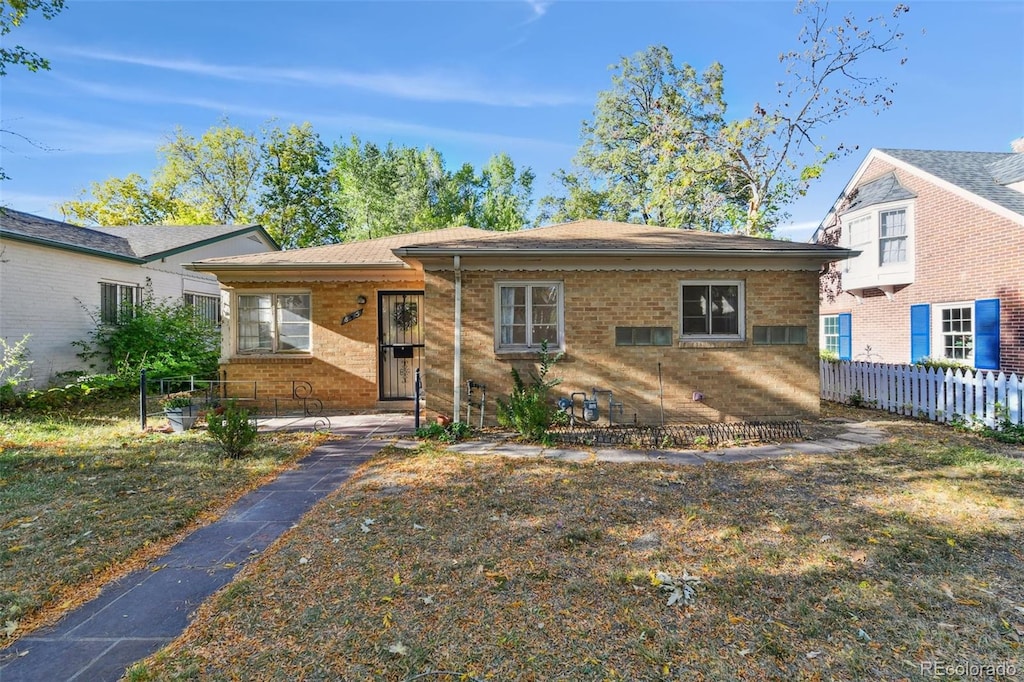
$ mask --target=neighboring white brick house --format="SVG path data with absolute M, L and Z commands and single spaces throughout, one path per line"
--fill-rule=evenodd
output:
M 209 258 L 260 253 L 280 249 L 261 226 L 137 226 L 106 228 L 85 228 L 0 207 L 0 335 L 11 345 L 27 335 L 33 385 L 45 386 L 57 372 L 85 369 L 72 342 L 86 339 L 95 326 L 94 316 L 117 316 L 118 301 L 138 297 L 149 287 L 157 299 L 187 299 L 213 316 L 219 313 L 220 286 L 214 276 L 185 270 L 181 264 Z

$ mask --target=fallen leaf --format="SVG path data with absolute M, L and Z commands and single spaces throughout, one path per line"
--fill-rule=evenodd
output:
M 819 651 L 810 651 L 805 654 L 806 658 L 809 659 L 814 659 L 820 656 L 821 652 Z
M 403 656 L 407 655 L 409 650 L 408 647 L 401 642 L 398 642 L 389 646 L 388 651 L 391 653 Z
M 19 623 L 16 621 L 11 620 L 7 620 L 4 625 L 3 630 L 7 637 L 12 637 L 18 627 Z

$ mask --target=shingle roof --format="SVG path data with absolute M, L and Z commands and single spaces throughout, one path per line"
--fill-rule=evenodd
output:
M 197 264 L 203 266 L 253 267 L 264 268 L 275 266 L 295 266 L 342 265 L 374 267 L 405 267 L 406 263 L 392 253 L 394 249 L 409 245 L 476 237 L 482 234 L 494 234 L 483 230 L 467 227 L 455 227 L 431 231 L 417 232 L 354 242 L 266 253 L 207 259 Z
M 153 257 L 166 253 L 194 247 L 198 243 L 216 241 L 236 234 L 258 229 L 262 231 L 259 225 L 192 226 L 150 225 L 117 227 L 95 227 L 95 231 L 122 238 L 127 241 L 133 253 L 144 259 Z
M 476 236 L 405 247 L 398 250 L 398 254 L 423 255 L 444 253 L 479 254 L 487 253 L 502 254 L 526 251 L 533 252 L 555 252 L 567 255 L 682 255 L 689 254 L 804 255 L 817 255 L 831 250 L 844 251 L 814 244 L 757 238 L 747 236 L 593 220 L 585 220 L 512 232 L 486 232 Z
M 888 149 L 880 149 L 879 151 L 911 165 L 1018 214 L 1024 215 L 1024 193 L 1004 186 L 1006 176 L 1021 164 L 1024 154 L 1015 153 Z
M 894 173 L 890 172 L 882 177 L 857 187 L 856 194 L 853 199 L 845 210 L 851 211 L 887 202 L 914 198 L 916 195 L 908 190 L 900 184 Z
M 141 263 L 153 260 L 167 254 L 249 232 L 259 232 L 273 243 L 259 225 L 192 226 L 140 225 L 136 226 L 87 228 L 6 208 L 0 210 L 0 235 L 44 245 Z
M 72 249 L 141 262 L 140 258 L 134 253 L 128 241 L 122 237 L 92 229 L 80 227 L 59 221 L 41 217 L 2 207 L 0 211 L 0 234 L 37 243 L 74 248 Z

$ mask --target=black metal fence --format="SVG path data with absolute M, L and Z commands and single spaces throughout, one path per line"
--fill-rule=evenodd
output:
M 259 385 L 256 381 L 227 381 L 218 377 L 208 378 L 191 376 L 148 379 L 144 369 L 140 375 L 139 394 L 140 420 L 141 428 L 146 429 L 148 417 L 162 416 L 166 413 L 161 403 L 170 396 L 181 394 L 187 395 L 191 402 L 190 411 L 199 411 L 215 407 L 227 400 L 234 401 L 248 409 L 254 420 L 273 418 L 292 417 L 298 419 L 313 418 L 312 428 L 317 431 L 330 431 L 331 420 L 323 414 L 324 407 L 322 400 L 315 396 L 313 385 L 309 381 L 298 380 Z
M 795 420 L 774 422 L 752 422 L 673 425 L 616 425 L 604 427 L 586 424 L 577 424 L 552 428 L 549 432 L 559 441 L 566 444 L 593 445 L 612 445 L 653 448 L 675 448 L 743 442 L 770 442 L 802 439 L 801 424 Z

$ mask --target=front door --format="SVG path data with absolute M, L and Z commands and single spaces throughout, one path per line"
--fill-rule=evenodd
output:
M 379 391 L 381 400 L 406 400 L 414 398 L 415 371 L 422 367 L 424 344 L 423 317 L 423 291 L 383 291 L 378 293 L 379 357 Z

